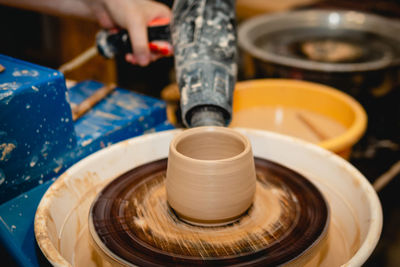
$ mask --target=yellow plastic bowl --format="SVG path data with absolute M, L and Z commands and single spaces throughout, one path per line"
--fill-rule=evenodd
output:
M 345 126 L 348 129 L 342 134 L 319 143 L 320 146 L 333 152 L 345 158 L 349 157 L 353 145 L 358 142 L 366 130 L 367 118 L 366 113 L 362 106 L 352 97 L 342 92 L 331 87 L 310 82 L 284 79 L 262 79 L 258 80 L 250 80 L 237 83 L 233 99 L 233 116 L 237 111 L 249 108 L 278 105 L 284 107 L 299 108 L 304 109 L 324 115 L 335 120 Z

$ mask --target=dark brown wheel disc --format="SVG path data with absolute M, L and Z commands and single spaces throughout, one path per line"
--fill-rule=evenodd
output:
M 264 159 L 255 159 L 258 182 L 256 194 L 252 207 L 238 220 L 227 225 L 209 227 L 190 224 L 181 220 L 167 205 L 164 182 L 168 160 L 164 159 L 140 166 L 115 179 L 102 190 L 92 205 L 89 217 L 89 227 L 90 233 L 98 248 L 110 258 L 122 264 L 130 265 L 151 266 L 245 265 L 274 266 L 290 262 L 318 244 L 325 237 L 329 222 L 329 212 L 327 204 L 319 190 L 303 176 L 283 166 Z

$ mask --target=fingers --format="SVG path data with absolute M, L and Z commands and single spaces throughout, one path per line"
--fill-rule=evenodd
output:
M 163 21 L 170 21 L 171 15 L 171 11 L 166 5 L 158 3 L 154 1 L 142 0 L 136 0 L 142 11 L 142 17 L 144 24 L 143 31 L 139 33 L 144 35 L 142 36 L 135 36 L 130 33 L 134 57 L 138 63 L 138 64 L 143 66 L 164 56 L 171 54 L 172 50 L 171 46 L 163 45 L 159 46 L 156 42 L 148 44 L 147 35 L 147 27 L 156 20 L 160 22 Z
M 108 29 L 115 27 L 115 25 L 112 18 L 111 18 L 109 13 L 102 4 L 93 4 L 91 7 L 101 27 Z
M 169 21 L 171 20 L 172 14 L 170 9 L 166 5 L 153 1 L 145 1 L 144 4 L 146 7 L 144 8 L 144 12 L 147 25 L 148 25 L 153 21 L 156 19 L 160 21 L 164 20 L 164 22 Z
M 138 62 L 134 55 L 129 53 L 125 55 L 125 60 L 130 63 L 137 66 Z M 152 62 L 158 60 L 159 58 L 163 57 L 162 55 L 158 54 L 150 54 L 150 61 Z
M 153 62 L 163 57 L 162 55 L 158 54 L 153 54 L 152 52 L 151 57 L 151 61 Z
M 150 61 L 150 51 L 148 45 L 147 31 L 147 27 L 146 22 L 143 17 L 139 15 L 140 16 L 133 16 L 128 20 L 128 24 L 127 29 L 129 33 L 134 57 L 139 65 L 144 66 L 148 65 Z
M 172 55 L 173 53 L 173 49 L 171 44 L 167 42 L 163 41 L 157 41 L 149 43 L 150 52 L 151 50 L 149 62 L 153 62 L 163 57 L 167 57 Z M 133 64 L 139 64 L 138 59 L 132 54 L 130 53 L 125 55 L 125 60 L 130 63 Z
M 130 53 L 125 55 L 125 60 L 130 63 L 135 65 L 138 64 L 136 59 L 133 55 L 133 54 Z
M 150 51 L 147 33 L 147 28 L 152 20 L 165 18 L 170 19 L 171 15 L 171 11 L 166 5 L 148 0 L 103 0 L 112 20 L 122 28 L 127 29 L 130 37 L 133 54 L 126 55 L 126 60 L 131 63 L 146 66 L 151 62 L 159 58 L 163 53 L 159 53 L 160 51 L 153 53 Z M 166 52 L 169 49 L 165 49 L 162 51 Z

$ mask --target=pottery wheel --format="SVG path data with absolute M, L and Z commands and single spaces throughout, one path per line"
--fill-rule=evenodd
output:
M 255 159 L 257 178 L 257 188 L 253 204 L 245 214 L 236 221 L 226 225 L 208 227 L 195 225 L 182 221 L 169 206 L 166 201 L 165 176 L 168 161 L 164 159 L 137 167 L 115 179 L 102 190 L 92 205 L 89 217 L 89 227 L 92 238 L 104 254 L 116 261 L 123 264 L 148 265 L 181 265 L 192 266 L 206 264 L 230 265 L 234 264 L 269 265 L 278 265 L 289 262 L 314 246 L 325 236 L 329 222 L 329 213 L 327 205 L 323 197 L 316 187 L 301 175 L 281 165 L 262 159 Z

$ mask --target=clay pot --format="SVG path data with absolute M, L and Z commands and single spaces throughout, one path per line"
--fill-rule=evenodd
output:
M 213 224 L 231 221 L 240 216 L 251 206 L 255 191 L 256 183 L 255 166 L 250 142 L 245 136 L 234 130 L 221 127 L 198 127 L 181 132 L 171 141 L 169 152 L 166 185 L 168 203 L 181 218 L 192 222 Z

